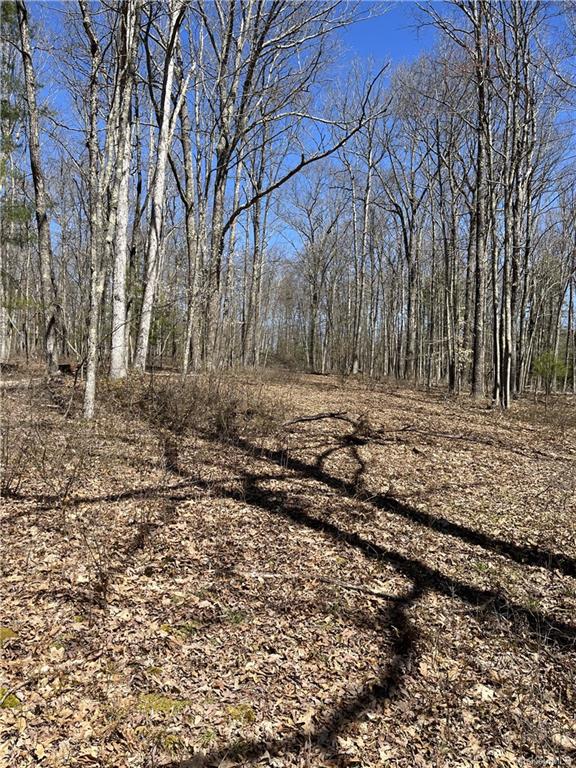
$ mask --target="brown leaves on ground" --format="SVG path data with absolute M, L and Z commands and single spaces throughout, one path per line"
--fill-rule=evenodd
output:
M 4 452 L 12 475 L 2 509 L 1 681 L 1 765 L 12 766 L 300 766 L 571 766 L 575 755 L 576 437 L 573 402 L 562 403 L 566 418 L 552 425 L 531 416 L 534 407 L 520 403 L 509 416 L 435 394 L 341 382 L 334 378 L 304 376 L 265 385 L 267 403 L 291 403 L 284 428 L 259 438 L 242 417 L 221 441 L 186 424 L 177 434 L 177 461 L 166 462 L 166 436 L 142 409 L 127 408 L 111 397 L 95 424 L 85 425 L 23 392 L 12 390 L 4 396 L 4 435 L 30 440 L 23 451 L 10 444 Z

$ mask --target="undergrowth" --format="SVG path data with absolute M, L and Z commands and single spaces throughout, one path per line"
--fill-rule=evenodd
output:
M 191 431 L 207 438 L 232 441 L 242 436 L 266 437 L 274 433 L 283 421 L 285 410 L 278 402 L 274 402 L 264 383 L 257 383 L 229 375 L 217 374 L 202 374 L 183 378 L 150 376 L 131 377 L 125 381 L 108 384 L 108 402 L 112 407 L 122 409 L 127 415 L 142 418 L 157 432 L 179 436 Z

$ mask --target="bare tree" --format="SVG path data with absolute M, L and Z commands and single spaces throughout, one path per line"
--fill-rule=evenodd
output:
M 24 0 L 17 0 L 16 5 L 20 32 L 21 50 L 26 92 L 28 119 L 28 147 L 35 194 L 35 212 L 37 225 L 41 283 L 41 293 L 44 317 L 44 352 L 49 373 L 58 373 L 58 354 L 57 337 L 61 324 L 61 314 L 58 302 L 56 281 L 54 272 L 46 184 L 41 155 L 39 110 L 37 102 L 37 86 L 31 46 L 28 7 Z
M 158 114 L 158 136 L 155 153 L 155 158 L 151 158 L 152 178 L 150 193 L 150 218 L 148 232 L 146 258 L 146 274 L 134 366 L 143 371 L 146 365 L 155 291 L 159 274 L 161 246 L 164 217 L 166 174 L 169 151 L 177 121 L 188 88 L 189 76 L 180 82 L 180 88 L 172 105 L 176 47 L 187 3 L 182 0 L 171 0 L 168 6 L 169 17 L 164 42 L 164 55 L 162 69 L 162 81 Z M 149 61 L 152 54 L 148 47 L 147 56 Z M 149 29 L 152 24 L 151 16 L 148 23 Z M 147 36 L 147 46 L 151 38 Z

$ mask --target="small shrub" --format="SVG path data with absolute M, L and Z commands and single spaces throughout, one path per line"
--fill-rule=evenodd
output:
M 0 438 L 0 450 L 1 476 L 0 487 L 2 496 L 15 496 L 20 492 L 29 462 L 32 443 L 30 436 L 22 430 L 18 430 L 9 425 L 2 427 Z
M 124 387 L 115 386 L 112 398 L 115 404 L 145 419 L 157 433 L 162 444 L 167 465 L 174 467 L 177 463 L 177 450 L 173 438 L 190 431 L 212 438 L 232 440 L 245 435 L 262 436 L 268 435 L 275 430 L 281 421 L 281 408 L 267 396 L 262 385 L 220 374 L 200 374 L 183 379 L 174 377 L 131 378 L 126 381 Z
M 80 428 L 74 431 L 60 432 L 56 437 L 49 425 L 39 423 L 35 425 L 24 425 L 6 424 L 2 427 L 0 445 L 1 475 L 0 489 L 3 496 L 17 496 L 24 485 L 35 489 L 39 495 L 48 496 L 62 505 L 82 480 L 88 469 L 91 452 L 89 436 Z
M 541 379 L 545 393 L 545 405 L 548 406 L 548 398 L 555 386 L 556 381 L 564 376 L 566 371 L 564 363 L 552 351 L 547 351 L 535 358 L 533 364 L 533 373 Z

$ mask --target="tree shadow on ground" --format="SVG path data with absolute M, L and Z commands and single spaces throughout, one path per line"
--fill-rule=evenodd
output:
M 191 758 L 166 764 L 166 768 L 200 768 L 218 764 L 228 757 L 250 764 L 269 754 L 301 751 L 308 745 L 324 750 L 328 759 L 338 761 L 333 755 L 334 740 L 348 724 L 390 696 L 400 684 L 406 667 L 416 655 L 418 635 L 407 614 L 407 609 L 428 592 L 459 600 L 474 609 L 476 618 L 491 625 L 496 617 L 504 617 L 521 640 L 549 645 L 561 650 L 571 650 L 576 644 L 576 628 L 539 611 L 532 611 L 508 599 L 498 591 L 481 589 L 444 573 L 421 560 L 384 547 L 315 514 L 289 491 L 263 487 L 263 482 L 291 480 L 286 470 L 307 481 L 313 481 L 350 498 L 433 529 L 438 532 L 487 549 L 519 563 L 557 570 L 569 576 L 576 575 L 575 561 L 563 555 L 507 542 L 416 509 L 388 495 L 370 495 L 361 488 L 365 466 L 357 449 L 364 439 L 360 429 L 353 425 L 352 432 L 337 441 L 336 450 L 343 448 L 351 451 L 358 467 L 352 482 L 328 474 L 324 467 L 328 453 L 318 455 L 312 464 L 291 456 L 285 451 L 259 447 L 242 438 L 236 438 L 234 445 L 251 456 L 280 467 L 282 471 L 257 474 L 243 471 L 231 483 L 208 481 L 188 475 L 176 461 L 172 461 L 174 474 L 185 479 L 176 484 L 137 488 L 119 494 L 70 500 L 74 505 L 133 498 L 161 498 L 172 504 L 180 503 L 202 492 L 253 506 L 357 550 L 370 559 L 394 568 L 413 583 L 407 595 L 386 599 L 390 606 L 381 610 L 381 628 L 393 636 L 393 659 L 383 666 L 378 682 L 365 685 L 357 696 L 341 700 L 318 724 L 313 735 L 301 731 L 271 741 L 256 740 Z
M 346 544 L 360 551 L 368 558 L 391 566 L 404 576 L 419 584 L 421 588 L 433 591 L 449 598 L 456 598 L 478 610 L 478 618 L 489 618 L 495 614 L 505 618 L 518 630 L 523 631 L 527 629 L 532 636 L 539 641 L 569 650 L 576 645 L 576 627 L 535 610 L 530 610 L 506 598 L 498 591 L 479 588 L 453 577 L 446 575 L 417 558 L 410 557 L 366 539 L 357 533 L 348 531 L 329 521 L 311 514 L 292 498 L 288 492 L 261 488 L 261 476 L 247 473 L 244 477 L 242 490 L 230 489 L 224 484 L 218 486 L 199 480 L 194 483 L 195 487 L 209 489 L 218 496 L 235 500 L 261 509 L 323 534 L 337 542 Z
M 353 499 L 363 501 L 379 510 L 399 516 L 443 534 L 489 550 L 506 557 L 520 564 L 545 568 L 551 571 L 557 571 L 567 576 L 576 577 L 576 560 L 566 555 L 535 546 L 528 546 L 516 544 L 416 508 L 402 501 L 390 494 L 374 494 L 364 489 L 362 480 L 366 467 L 358 452 L 358 445 L 362 444 L 355 431 L 348 435 L 341 437 L 338 444 L 317 457 L 313 464 L 291 456 L 286 450 L 276 450 L 256 446 L 243 439 L 238 439 L 235 444 L 244 450 L 295 472 L 303 477 L 317 481 Z M 350 448 L 358 467 L 353 479 L 349 481 L 333 476 L 323 469 L 327 457 L 342 448 Z
M 219 765 L 227 759 L 236 761 L 241 760 L 243 765 L 254 764 L 266 756 L 296 754 L 318 747 L 324 754 L 323 765 L 341 765 L 338 754 L 337 736 L 360 717 L 392 696 L 400 684 L 405 671 L 414 662 L 417 652 L 418 634 L 406 612 L 423 594 L 423 588 L 416 583 L 406 594 L 395 597 L 387 597 L 388 606 L 381 609 L 379 625 L 381 629 L 393 638 L 390 661 L 382 666 L 378 681 L 364 685 L 357 695 L 345 698 L 335 705 L 331 711 L 317 722 L 313 730 L 303 728 L 286 736 L 270 740 L 262 739 L 245 740 L 204 754 L 197 754 L 189 758 L 165 763 L 163 768 L 207 768 Z
M 318 455 L 312 464 L 292 456 L 285 450 L 259 447 L 242 438 L 233 439 L 233 445 L 252 455 L 265 459 L 308 479 L 317 481 L 357 501 L 362 501 L 379 510 L 393 514 L 443 534 L 486 549 L 520 564 L 543 568 L 576 578 L 576 559 L 541 547 L 516 544 L 419 509 L 402 501 L 389 493 L 374 494 L 364 488 L 365 463 L 357 448 L 370 440 L 370 435 L 365 436 L 366 426 L 361 420 L 357 422 L 337 414 L 338 420 L 351 423 L 352 432 L 336 437 L 336 444 Z M 353 479 L 349 481 L 333 476 L 323 468 L 329 456 L 343 449 L 349 450 L 357 466 Z M 176 441 L 170 440 L 163 445 L 166 468 L 184 480 L 177 486 L 171 484 L 170 488 L 189 486 L 193 476 L 181 467 Z M 89 498 L 78 498 L 67 502 L 75 505 L 144 497 L 159 491 L 158 487 L 141 488 Z M 16 500 L 41 502 L 46 510 L 59 499 L 53 495 L 31 496 L 18 493 L 13 495 Z M 9 524 L 19 518 L 42 510 L 21 511 L 3 520 L 3 524 Z
M 230 489 L 226 484 L 196 478 L 179 468 L 177 475 L 186 479 L 176 484 L 141 487 L 114 494 L 90 497 L 81 497 L 68 501 L 67 505 L 78 505 L 134 499 L 160 497 L 169 503 L 182 503 L 195 495 L 192 491 L 200 492 L 205 491 L 264 509 L 269 512 L 286 517 L 299 524 L 320 532 L 362 551 L 367 557 L 388 563 L 408 578 L 419 580 L 435 591 L 449 597 L 455 597 L 472 606 L 493 611 L 529 628 L 538 639 L 558 644 L 562 647 L 572 647 L 576 641 L 576 628 L 539 611 L 526 609 L 522 605 L 512 602 L 494 590 L 481 589 L 449 576 L 419 560 L 382 547 L 353 532 L 345 531 L 329 521 L 311 515 L 296 504 L 288 493 L 278 490 L 272 491 L 261 488 L 260 484 L 265 481 L 290 479 L 284 472 L 258 475 L 246 473 L 241 477 L 242 487 Z M 367 505 L 396 515 L 504 556 L 520 564 L 543 567 L 571 576 L 576 576 L 576 562 L 572 558 L 538 548 L 526 547 L 502 540 L 419 510 L 385 494 L 368 495 L 357 491 L 357 481 L 347 481 L 329 474 L 321 466 L 321 456 L 313 464 L 293 457 L 284 450 L 276 450 L 260 447 L 239 438 L 234 444 L 251 455 L 275 464 L 307 480 L 313 480 L 354 500 L 361 500 Z M 44 504 L 44 511 L 50 510 L 50 498 L 36 498 Z M 35 497 L 21 496 L 28 501 Z
M 164 768 L 206 768 L 218 765 L 226 759 L 241 760 L 243 765 L 251 765 L 267 755 L 298 753 L 308 747 L 321 748 L 332 766 L 341 765 L 333 753 L 338 735 L 353 721 L 391 696 L 401 683 L 403 673 L 416 655 L 418 633 L 407 617 L 407 609 L 429 591 L 460 600 L 479 610 L 476 618 L 488 621 L 496 616 L 505 617 L 510 623 L 510 628 L 520 635 L 527 630 L 531 639 L 568 650 L 576 645 L 576 628 L 542 614 L 532 612 L 493 591 L 482 590 L 445 575 L 420 561 L 386 549 L 352 532 L 346 531 L 331 523 L 311 515 L 285 492 L 261 488 L 262 475 L 244 474 L 242 490 L 231 490 L 222 485 L 211 490 L 219 496 L 234 499 L 283 517 L 361 551 L 366 557 L 392 566 L 412 581 L 413 586 L 409 593 L 394 600 L 389 608 L 382 611 L 382 629 L 392 633 L 394 640 L 392 661 L 385 666 L 378 682 L 365 686 L 357 696 L 350 700 L 343 700 L 320 722 L 314 734 L 307 734 L 301 731 L 284 738 L 247 741 L 188 759 L 166 763 Z

